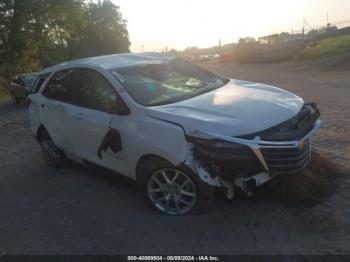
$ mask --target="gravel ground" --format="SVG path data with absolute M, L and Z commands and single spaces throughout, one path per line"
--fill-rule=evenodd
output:
M 253 199 L 239 197 L 228 203 L 221 195 L 217 194 L 211 209 L 205 214 L 176 217 L 164 216 L 151 209 L 137 192 L 135 183 L 117 175 L 95 170 L 89 170 L 73 164 L 64 169 L 58 170 L 47 167 L 42 157 L 38 145 L 30 133 L 25 108 L 8 103 L 0 105 L 0 253 L 17 254 L 198 254 L 350 254 L 350 180 L 346 177 L 334 178 L 337 186 L 329 196 L 307 205 L 302 198 L 287 201 L 275 195 L 267 187 Z M 349 92 L 346 81 L 338 78 L 327 81 L 323 74 L 309 73 L 282 65 L 262 66 L 238 66 L 234 65 L 220 66 L 212 63 L 206 65 L 225 75 L 243 79 L 270 83 L 282 86 L 320 104 L 325 121 L 324 127 L 317 136 L 316 141 L 317 145 L 340 163 L 348 161 L 349 155 L 341 154 L 349 149 L 349 125 L 348 110 Z

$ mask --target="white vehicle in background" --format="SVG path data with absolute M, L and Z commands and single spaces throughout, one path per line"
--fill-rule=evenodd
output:
M 300 97 L 276 87 L 220 77 L 180 58 L 155 53 L 122 54 L 88 58 L 68 62 L 48 68 L 39 73 L 34 89 L 28 100 L 31 129 L 39 141 L 45 158 L 50 165 L 58 167 L 68 158 L 83 164 L 91 162 L 136 180 L 153 206 L 164 213 L 174 215 L 182 214 L 209 207 L 215 188 L 222 188 L 227 198 L 233 198 L 235 186 L 248 193 L 277 175 L 298 173 L 306 167 L 311 157 L 311 146 L 310 137 L 321 124 L 319 109 L 314 103 L 306 104 Z
M 33 85 L 36 79 L 36 73 L 27 73 L 25 74 L 21 74 L 17 76 L 13 79 L 10 84 L 10 90 L 11 96 L 13 100 L 16 104 L 20 103 L 21 100 L 24 100 L 31 91 L 33 87 Z

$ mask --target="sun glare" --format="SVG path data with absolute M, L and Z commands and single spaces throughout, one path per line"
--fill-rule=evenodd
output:
M 127 21 L 132 44 L 131 48 L 133 52 L 148 51 L 161 51 L 167 47 L 181 49 L 190 46 L 206 47 L 219 44 L 219 38 L 223 44 L 236 41 L 241 37 L 251 36 L 255 37 L 285 31 L 301 31 L 303 19 L 306 17 L 311 26 L 317 26 L 326 25 L 326 17 L 328 12 L 331 18 L 339 20 L 348 16 L 344 5 L 350 7 L 350 2 L 346 0 L 323 1 L 313 0 L 296 0 L 292 1 L 270 0 L 220 0 L 212 1 L 190 0 L 151 0 L 147 1 L 125 0 L 114 0 L 121 8 L 123 14 Z

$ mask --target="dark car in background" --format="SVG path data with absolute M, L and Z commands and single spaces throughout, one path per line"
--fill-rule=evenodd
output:
M 32 88 L 37 77 L 37 73 L 27 73 L 25 74 L 21 74 L 16 76 L 13 80 L 10 85 L 10 90 L 12 98 L 15 103 L 19 103 L 22 99 L 23 101 L 31 91 Z

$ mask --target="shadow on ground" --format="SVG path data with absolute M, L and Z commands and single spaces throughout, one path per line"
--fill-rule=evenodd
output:
M 309 166 L 300 174 L 280 175 L 274 178 L 266 184 L 258 188 L 253 197 L 253 199 L 264 199 L 268 201 L 278 202 L 284 205 L 297 206 L 311 206 L 316 205 L 328 197 L 337 190 L 337 178 L 349 174 L 346 170 L 335 163 L 320 152 L 316 150 L 313 151 L 311 160 Z M 129 190 L 134 191 L 138 189 L 136 181 L 108 170 L 89 164 L 87 167 L 83 167 L 72 162 L 71 165 L 86 171 L 89 174 L 102 182 L 117 184 Z M 221 192 L 217 191 L 216 196 L 217 201 L 222 201 L 224 198 Z M 235 197 L 239 199 L 248 199 L 242 191 Z

